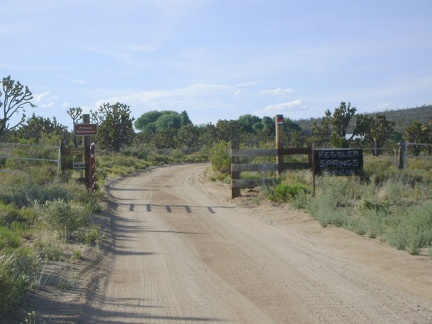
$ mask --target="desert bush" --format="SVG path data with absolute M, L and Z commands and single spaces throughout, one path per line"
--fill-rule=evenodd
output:
M 384 240 L 391 245 L 401 250 L 406 250 L 411 254 L 418 254 L 421 248 L 429 247 L 432 243 L 432 202 L 429 201 L 410 208 L 406 207 L 397 210 L 396 220 L 384 235 Z
M 432 245 L 432 193 L 429 182 L 422 179 L 415 175 L 396 174 L 388 178 L 379 177 L 379 182 L 374 175 L 370 175 L 368 181 L 354 177 L 339 177 L 323 176 L 316 179 L 317 187 L 316 194 L 303 199 L 306 203 L 304 208 L 324 227 L 330 225 L 341 226 L 361 235 L 366 235 L 372 238 L 379 238 L 398 249 L 405 250 L 411 254 L 418 254 L 422 249 Z
M 287 202 L 288 200 L 292 200 L 296 198 L 300 193 L 306 193 L 308 190 L 306 186 L 306 185 L 299 183 L 288 184 L 286 183 L 282 183 L 275 186 L 273 193 L 269 196 L 270 201 L 281 202 Z
M 69 238 L 80 228 L 89 226 L 92 219 L 92 213 L 84 206 L 74 202 L 67 202 L 62 199 L 57 199 L 53 201 L 47 201 L 43 204 L 36 202 L 34 206 L 39 223 L 44 228 L 48 228 L 53 232 L 60 233 L 60 237 Z
M 48 231 L 38 233 L 38 234 L 34 242 L 34 247 L 37 251 L 40 257 L 45 260 L 51 260 L 60 261 L 64 259 L 63 245 L 66 241 L 61 236 L 65 236 L 60 233 Z
M 306 208 L 309 213 L 319 222 L 321 226 L 325 227 L 329 225 L 334 225 L 340 227 L 347 223 L 347 218 L 345 214 L 337 209 L 338 202 L 334 195 L 324 194 L 314 198 L 310 201 Z
M 8 250 L 12 250 L 18 248 L 21 244 L 21 240 L 18 234 L 14 231 L 4 226 L 0 226 L 0 252 L 3 253 L 7 252 Z
M 17 303 L 31 288 L 33 284 L 34 284 L 41 269 L 42 261 L 34 251 L 29 248 L 19 248 L 11 255 L 3 254 L 0 258 L 0 285 L 2 293 L 0 295 L 0 309 L 5 309 Z
M 225 141 L 220 141 L 211 148 L 210 152 L 210 156 L 209 158 L 213 168 L 219 172 L 223 174 L 229 174 L 231 171 L 231 156 L 229 151 L 230 149 L 230 143 Z

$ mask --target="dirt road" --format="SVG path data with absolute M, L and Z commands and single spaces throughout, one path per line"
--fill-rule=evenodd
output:
M 413 256 L 386 246 L 379 241 L 359 236 L 338 228 L 322 228 L 305 213 L 284 207 L 267 204 L 251 208 L 241 200 L 231 201 L 229 187 L 222 188 L 214 183 L 203 183 L 202 174 L 207 164 L 158 168 L 112 184 L 110 190 L 116 215 L 114 255 L 109 276 L 88 308 L 85 318 L 92 323 L 163 323 L 222 322 L 247 323 L 432 323 L 432 260 L 427 256 Z

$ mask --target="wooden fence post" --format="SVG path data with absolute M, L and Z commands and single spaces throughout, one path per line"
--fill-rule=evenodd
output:
M 315 152 L 315 147 L 313 143 L 310 149 L 311 151 L 311 153 L 308 157 L 308 161 L 310 156 L 310 162 L 312 166 L 313 184 L 313 196 L 315 196 L 316 188 L 316 164 L 315 166 L 316 161 Z
M 240 172 L 238 171 L 233 171 L 231 167 L 231 175 L 232 181 L 231 179 L 232 185 L 232 199 L 238 197 L 240 197 L 241 194 L 240 187 L 235 187 L 234 184 L 234 180 L 239 179 L 240 179 Z M 239 157 L 235 156 L 233 156 L 233 151 L 239 149 L 239 143 L 237 139 L 233 139 L 231 142 L 231 164 L 239 164 Z
M 276 177 L 279 179 L 281 175 L 283 168 L 284 159 L 282 151 L 284 147 L 283 138 L 284 124 L 284 120 L 283 115 L 276 115 L 276 126 L 275 124 L 276 130 L 276 147 L 278 150 L 278 154 L 276 158 L 276 162 L 279 166 L 279 168 L 277 172 L 276 173 Z
M 406 168 L 407 150 L 407 142 L 401 142 L 399 148 L 399 161 L 398 165 L 399 169 L 404 169 Z
M 90 137 L 88 136 L 83 136 L 84 153 L 83 160 L 85 167 L 85 173 L 84 171 L 85 177 L 85 182 L 88 188 L 92 187 L 90 186 L 91 181 L 90 162 Z M 89 124 L 90 122 L 90 114 L 83 114 L 82 118 L 83 124 Z

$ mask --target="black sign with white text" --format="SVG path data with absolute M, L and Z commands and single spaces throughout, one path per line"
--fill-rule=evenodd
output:
M 319 149 L 315 151 L 315 164 L 317 173 L 328 173 L 333 175 L 344 176 L 357 175 L 363 168 L 363 151 L 359 149 Z

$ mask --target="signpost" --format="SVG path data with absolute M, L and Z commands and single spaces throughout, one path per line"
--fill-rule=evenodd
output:
M 65 170 L 69 169 L 80 170 L 84 170 L 84 176 L 87 187 L 94 191 L 95 189 L 95 144 L 90 142 L 90 137 L 98 134 L 98 124 L 90 124 L 90 114 L 83 114 L 83 124 L 74 124 L 74 135 L 83 136 L 83 147 L 72 148 L 68 148 L 66 144 L 62 142 L 61 149 L 61 154 L 62 168 Z M 66 157 L 71 155 L 83 156 L 83 161 L 69 163 Z

